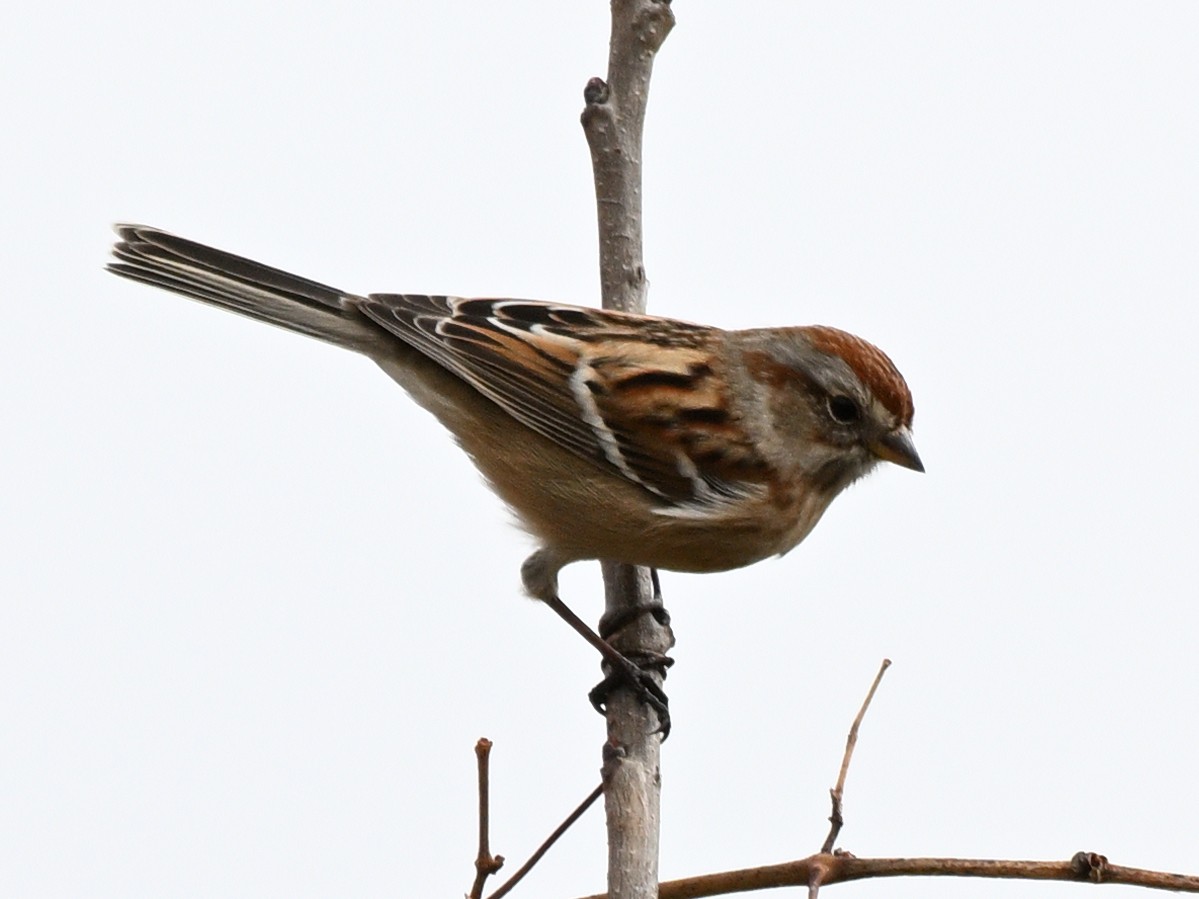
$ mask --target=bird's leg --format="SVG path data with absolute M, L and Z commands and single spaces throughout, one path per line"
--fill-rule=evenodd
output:
M 654 709 L 658 717 L 658 731 L 662 733 L 664 739 L 668 736 L 671 725 L 667 695 L 654 678 L 652 668 L 664 669 L 674 662 L 668 657 L 659 655 L 642 667 L 618 651 L 580 618 L 556 594 L 543 600 L 547 605 L 599 652 L 612 671 L 589 694 L 589 699 L 598 712 L 604 713 L 607 697 L 614 688 L 624 685 L 633 690 L 641 700 Z
M 670 617 L 663 604 L 660 582 L 656 568 L 651 568 L 650 572 L 653 589 L 653 596 L 649 604 L 628 607 L 615 614 L 607 613 L 600 619 L 599 632 L 603 640 L 611 645 L 612 637 L 644 615 L 650 614 L 659 626 L 669 629 Z M 639 680 L 632 683 L 622 669 L 613 667 L 606 676 L 589 694 L 593 706 L 602 711 L 611 692 L 623 684 L 630 683 L 644 702 L 648 700 Z M 624 656 L 648 682 L 648 689 L 660 693 L 666 698 L 657 681 L 647 677 L 649 671 L 658 671 L 664 678 L 666 669 L 673 665 L 673 659 L 661 652 L 640 653 L 632 657 Z M 663 717 L 662 711 L 653 706 L 659 711 L 660 729 L 664 740 L 669 733 L 670 725 L 669 716 Z
M 667 696 L 652 674 L 656 671 L 664 671 L 673 661 L 658 653 L 646 657 L 640 665 L 621 653 L 573 612 L 558 595 L 558 570 L 573 559 L 558 554 L 548 547 L 543 547 L 528 558 L 522 566 L 522 579 L 527 592 L 547 605 L 601 654 L 609 670 L 604 680 L 589 693 L 589 698 L 596 710 L 604 713 L 607 695 L 616 687 L 623 684 L 629 686 L 641 700 L 656 711 L 659 722 L 658 730 L 666 736 L 671 728 Z M 647 611 L 652 613 L 658 621 L 665 623 L 660 593 L 654 571 L 655 597 L 652 605 L 633 610 L 615 626 L 610 622 L 601 624 L 606 636 L 610 636 L 618 630 Z

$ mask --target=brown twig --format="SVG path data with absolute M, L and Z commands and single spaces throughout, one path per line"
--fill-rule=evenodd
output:
M 486 738 L 480 738 L 476 745 L 479 803 L 478 819 L 479 829 L 477 858 L 475 862 L 476 876 L 469 895 L 470 899 L 480 899 L 486 879 L 500 869 L 504 862 L 503 856 L 491 856 L 489 844 L 489 756 L 493 743 Z
M 694 899 L 774 888 L 804 886 L 811 883 L 814 869 L 819 869 L 821 882 L 825 885 L 872 878 L 916 876 L 936 876 L 1071 882 L 1116 883 L 1154 889 L 1199 893 L 1199 877 L 1111 865 L 1103 855 L 1081 852 L 1068 861 L 1047 862 L 1042 861 L 929 858 L 857 858 L 850 855 L 821 854 L 782 864 L 720 873 L 661 883 L 658 899 Z M 606 893 L 586 899 L 606 899 Z
M 831 825 L 830 830 L 821 849 L 821 854 L 828 854 L 832 852 L 836 840 L 844 823 L 842 808 L 845 781 L 855 747 L 860 726 L 883 677 L 892 662 L 888 659 L 884 659 L 858 713 L 851 726 L 836 785 L 830 792 L 832 810 L 829 820 Z
M 511 891 L 516 885 L 535 865 L 546 853 L 549 849 L 573 824 L 603 793 L 603 784 L 595 788 L 589 796 L 572 811 L 520 868 L 510 878 L 488 897 L 488 899 L 500 899 Z

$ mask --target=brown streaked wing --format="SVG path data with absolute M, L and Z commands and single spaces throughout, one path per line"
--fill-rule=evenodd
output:
M 475 387 L 481 393 L 525 425 L 590 460 L 603 463 L 602 454 L 589 425 L 582 420 L 568 385 L 578 357 L 563 340 L 546 346 L 532 344 L 529 332 L 497 326 L 495 304 L 513 301 L 470 300 L 441 296 L 372 294 L 360 306 L 370 318 Z
M 698 511 L 765 490 L 767 465 L 743 430 L 730 403 L 727 381 L 706 340 L 668 346 L 637 340 L 615 340 L 604 345 L 602 353 L 589 360 L 588 383 L 602 418 L 610 425 L 627 465 L 658 492 L 693 505 Z
M 682 322 L 551 303 L 405 295 L 372 295 L 361 307 L 368 316 L 467 381 L 519 421 L 588 460 L 608 465 L 660 496 L 700 507 L 746 495 L 748 488 L 736 482 L 760 480 L 761 462 L 730 417 L 722 376 L 710 367 L 706 348 L 714 329 Z

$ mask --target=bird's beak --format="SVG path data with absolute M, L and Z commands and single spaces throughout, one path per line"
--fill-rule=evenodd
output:
M 868 443 L 868 449 L 880 459 L 920 472 L 924 472 L 924 467 L 915 448 L 910 431 L 906 428 L 901 428 L 883 435 Z

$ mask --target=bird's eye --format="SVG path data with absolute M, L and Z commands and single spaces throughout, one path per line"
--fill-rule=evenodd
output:
M 861 410 L 856 401 L 847 395 L 833 395 L 828 398 L 827 405 L 830 416 L 837 422 L 843 424 L 852 424 L 858 422 L 861 417 Z

